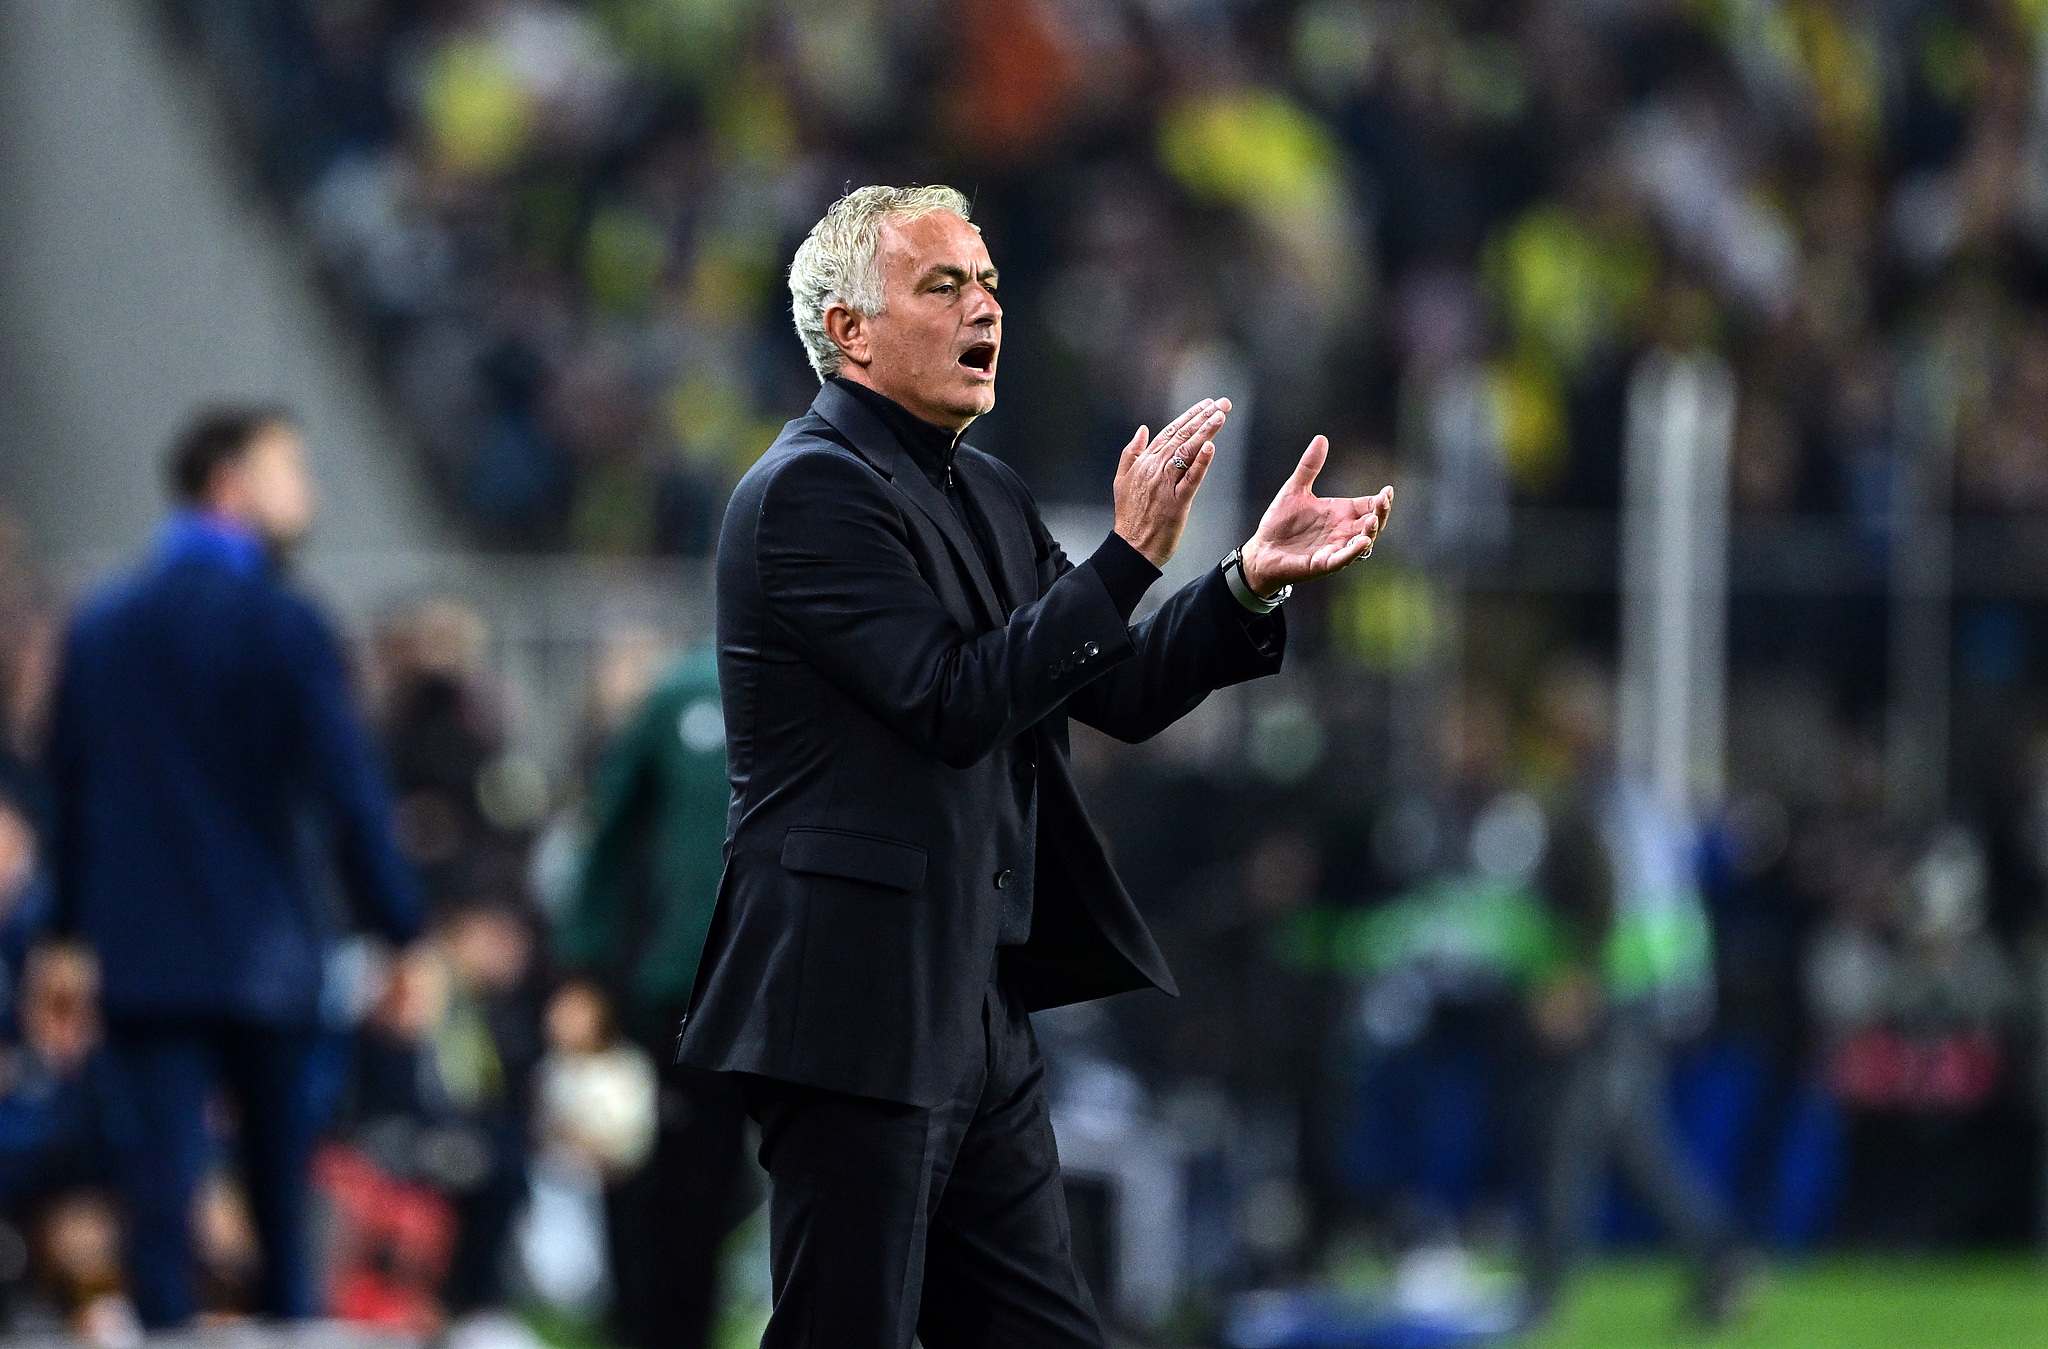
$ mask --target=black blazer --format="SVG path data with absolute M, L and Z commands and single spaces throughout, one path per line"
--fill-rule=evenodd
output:
M 1020 478 L 999 460 L 963 446 L 954 460 L 959 487 L 988 523 L 1001 573 L 990 577 L 964 524 L 890 431 L 852 396 L 830 383 L 737 485 L 723 523 L 716 571 L 718 654 L 732 787 L 725 876 L 678 1051 L 681 1062 L 922 1106 L 937 1104 L 982 1054 L 981 999 L 996 964 L 1033 1010 L 1149 986 L 1176 991 L 1156 944 L 1110 865 L 1078 796 L 1068 761 L 1068 716 L 1132 743 L 1150 737 L 1198 705 L 1210 690 L 1278 670 L 1284 645 L 1284 620 L 1247 616 L 1217 572 L 1187 586 L 1145 621 L 1129 627 L 1093 566 L 1073 567 L 1050 536 Z M 1025 885 L 1034 902 L 1029 943 L 998 948 L 1003 906 Z

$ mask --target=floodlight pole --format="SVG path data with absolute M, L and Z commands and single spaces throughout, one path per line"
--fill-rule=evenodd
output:
M 1624 505 L 1621 523 L 1621 625 L 1617 756 L 1622 773 L 1646 788 L 1673 821 L 1691 821 L 1719 801 L 1724 774 L 1728 568 L 1729 463 L 1736 395 L 1734 379 L 1725 362 L 1713 354 L 1655 351 L 1641 359 L 1628 384 L 1624 449 Z
M 1953 587 L 1953 488 L 1955 449 L 1954 398 L 1946 362 L 1930 343 L 1908 353 L 1902 363 L 1895 408 L 1896 429 L 1888 555 L 1889 582 L 1887 712 L 1885 744 L 1886 807 L 1895 820 L 1924 822 L 1946 809 L 1949 767 L 1951 606 Z

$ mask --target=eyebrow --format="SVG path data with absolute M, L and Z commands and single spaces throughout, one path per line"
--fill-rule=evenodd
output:
M 917 284 L 922 288 L 937 279 L 947 279 L 962 283 L 969 279 L 969 272 L 955 264 L 937 264 L 926 271 Z M 992 288 L 999 282 L 998 270 L 992 265 L 980 271 L 976 278 Z

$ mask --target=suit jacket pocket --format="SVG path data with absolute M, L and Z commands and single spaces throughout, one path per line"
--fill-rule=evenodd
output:
M 782 865 L 791 872 L 839 877 L 904 891 L 915 891 L 922 885 L 927 869 L 927 853 L 921 848 L 881 837 L 824 828 L 793 827 L 788 830 L 781 856 Z

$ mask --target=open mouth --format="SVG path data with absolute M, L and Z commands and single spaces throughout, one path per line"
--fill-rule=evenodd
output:
M 972 345 L 958 358 L 960 364 L 979 373 L 988 374 L 992 372 L 996 359 L 998 347 L 994 342 L 982 341 Z

